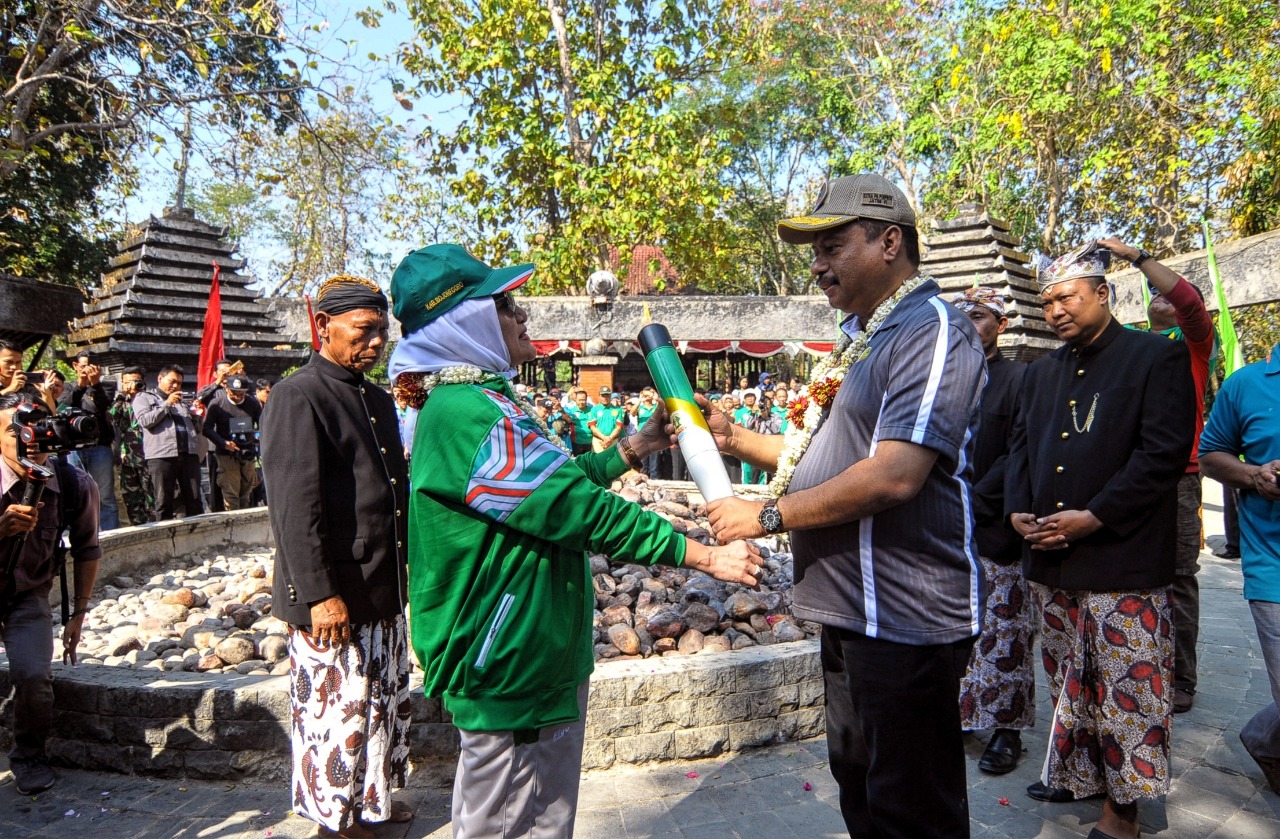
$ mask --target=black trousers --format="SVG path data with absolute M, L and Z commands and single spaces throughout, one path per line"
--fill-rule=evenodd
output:
M 1239 533 L 1238 496 L 1239 490 L 1223 486 L 1223 510 L 1225 547 L 1239 554 Z
M 203 512 L 200 488 L 201 479 L 199 462 L 195 454 L 171 457 L 147 459 L 146 463 L 152 477 L 158 522 L 175 518 L 175 502 L 181 501 L 184 516 L 198 515 Z
M 1174 686 L 1192 694 L 1196 693 L 1198 660 L 1197 655 L 1200 609 L 1200 596 L 1197 576 L 1203 529 L 1201 509 L 1202 501 L 1202 487 L 1199 473 L 1186 473 L 1178 482 L 1177 543 L 1173 589 L 1173 602 L 1175 645 Z
M 916 646 L 887 641 L 827 626 L 821 636 L 821 655 L 825 678 L 827 738 L 831 769 L 840 789 L 840 807 L 851 839 L 870 837 L 970 837 L 965 755 L 959 713 L 959 684 L 967 666 L 974 638 L 947 644 Z

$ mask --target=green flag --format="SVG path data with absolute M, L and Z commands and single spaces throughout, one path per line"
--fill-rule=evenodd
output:
M 1219 311 L 1218 326 L 1221 350 L 1223 354 L 1224 378 L 1244 366 L 1244 361 L 1228 305 L 1227 299 L 1213 249 L 1212 239 L 1207 222 L 1202 218 L 1202 226 L 1205 243 L 1208 269 Z

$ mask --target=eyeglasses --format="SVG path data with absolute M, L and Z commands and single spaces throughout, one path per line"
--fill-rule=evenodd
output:
M 493 296 L 497 311 L 514 314 L 519 310 L 519 306 L 516 301 L 514 296 L 508 292 L 504 292 Z

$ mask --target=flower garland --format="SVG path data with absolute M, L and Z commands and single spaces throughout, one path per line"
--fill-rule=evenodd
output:
M 414 409 L 419 410 L 436 386 L 451 384 L 480 384 L 497 376 L 473 365 L 459 365 L 445 368 L 435 373 L 403 373 L 397 378 L 393 388 L 393 394 Z M 567 447 L 562 439 L 553 433 L 547 424 L 537 413 L 533 405 L 525 396 L 512 392 L 512 401 L 535 425 L 541 433 L 572 458 L 572 451 Z
M 787 491 L 796 467 L 817 430 L 823 422 L 846 375 L 853 364 L 865 358 L 870 352 L 869 340 L 901 301 L 909 294 L 932 278 L 919 274 L 902 285 L 893 295 L 878 306 L 863 330 L 853 339 L 842 333 L 833 353 L 815 366 L 807 395 L 799 397 L 788 405 L 789 424 L 775 474 L 768 488 L 771 496 L 780 497 Z

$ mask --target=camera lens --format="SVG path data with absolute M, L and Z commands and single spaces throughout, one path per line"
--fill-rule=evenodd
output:
M 83 415 L 68 418 L 68 424 L 71 431 L 78 436 L 84 438 L 96 438 L 98 434 L 98 424 L 95 417 L 88 415 Z

